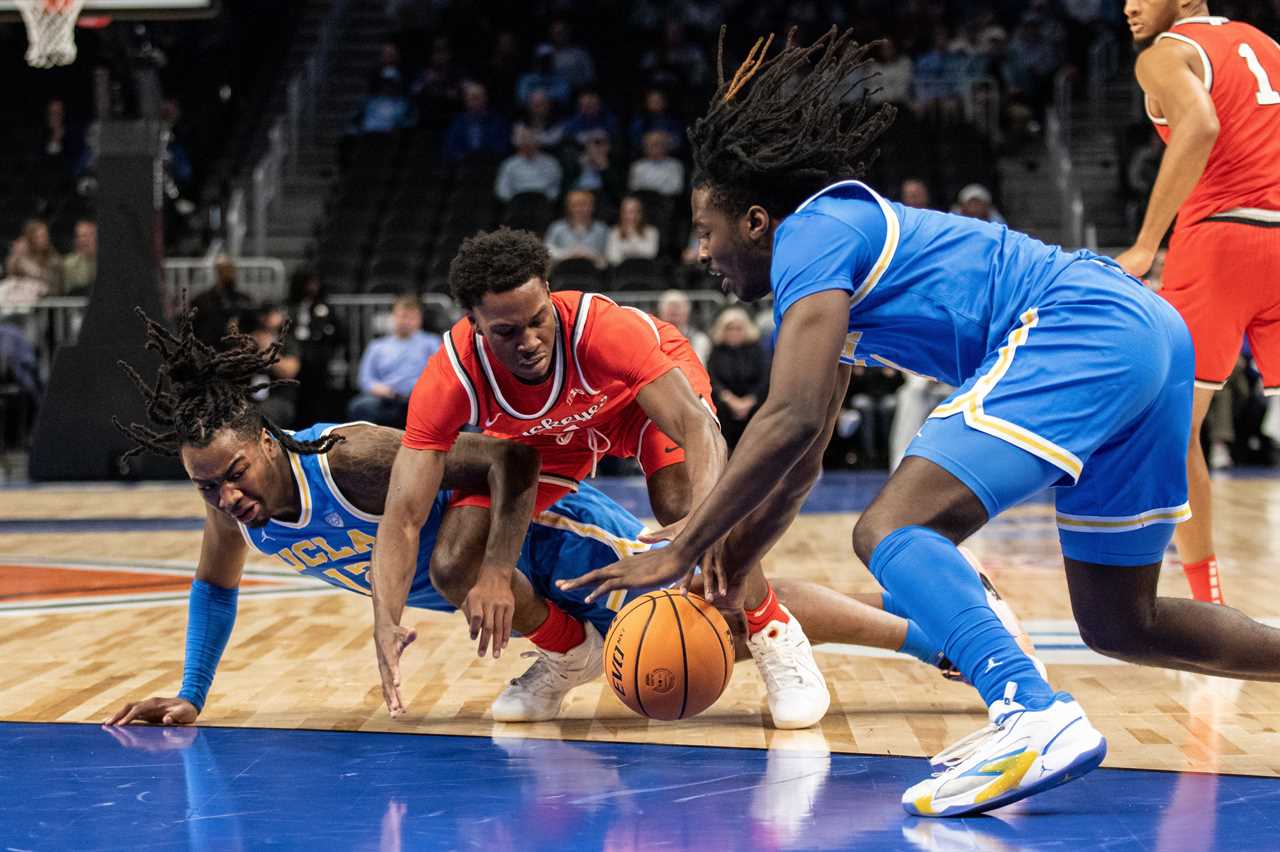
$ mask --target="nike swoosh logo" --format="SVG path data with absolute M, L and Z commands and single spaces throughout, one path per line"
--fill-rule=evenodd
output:
M 500 418 L 501 414 L 496 414 L 491 417 L 487 419 L 484 424 L 484 427 L 487 428 L 491 426 Z
M 664 453 L 669 454 L 677 451 L 681 448 L 678 446 L 670 446 L 665 448 L 664 449 Z

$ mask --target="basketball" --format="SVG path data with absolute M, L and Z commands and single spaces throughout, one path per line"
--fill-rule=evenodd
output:
M 729 683 L 735 659 L 732 634 L 722 615 L 701 596 L 660 589 L 641 596 L 624 607 L 615 618 L 604 642 L 605 677 L 616 695 L 633 711 L 649 718 L 666 721 L 690 718 L 709 708 L 719 698 Z

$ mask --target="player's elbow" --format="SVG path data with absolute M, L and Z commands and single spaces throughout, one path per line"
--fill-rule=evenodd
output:
M 1216 142 L 1221 130 L 1221 125 L 1215 112 L 1208 111 L 1197 116 L 1195 120 L 1187 124 L 1187 135 L 1190 142 L 1198 149 L 1208 152 Z

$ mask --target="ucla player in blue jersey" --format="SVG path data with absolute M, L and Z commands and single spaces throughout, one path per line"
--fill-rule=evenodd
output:
M 773 293 L 778 327 L 769 398 L 749 426 L 717 486 L 669 547 L 598 570 L 563 587 L 597 584 L 596 594 L 680 575 L 727 535 L 736 553 L 758 558 L 798 509 L 789 492 L 812 484 L 824 426 L 846 386 L 849 365 L 878 364 L 929 376 L 959 387 L 922 427 L 903 462 L 854 528 L 853 548 L 885 589 L 890 607 L 919 623 L 982 695 L 992 724 L 933 758 L 937 773 L 903 793 L 905 810 L 930 817 L 986 811 L 1079 777 L 1101 763 L 1107 746 L 1072 697 L 1051 688 L 993 614 L 956 546 L 998 513 L 1047 487 L 1056 487 L 1057 516 L 1073 611 L 1086 643 L 1102 653 L 1139 663 L 1242 678 L 1280 680 L 1280 633 L 1221 606 L 1155 595 L 1161 562 L 1175 524 L 1188 518 L 1185 465 L 1194 359 L 1187 330 L 1172 309 L 1108 259 L 1060 250 L 997 225 L 891 203 L 857 180 L 859 156 L 892 119 L 892 109 L 845 97 L 868 51 L 834 29 L 810 47 L 789 44 L 773 58 L 760 41 L 690 133 L 695 164 L 693 220 L 702 259 L 728 290 L 750 301 Z
M 364 423 L 314 426 L 291 434 L 264 418 L 251 398 L 261 386 L 255 381 L 279 355 L 278 344 L 260 352 L 249 336 L 229 337 L 222 352 L 196 341 L 189 312 L 174 334 L 147 319 L 148 346 L 160 353 L 164 365 L 154 385 L 129 370 L 147 398 L 150 418 L 163 432 L 138 424 L 121 427 L 145 450 L 178 456 L 207 504 L 200 558 L 191 591 L 183 685 L 176 698 L 154 698 L 124 707 L 111 722 L 192 723 L 202 710 L 219 660 L 234 626 L 238 585 L 248 551 L 275 556 L 292 569 L 354 592 L 370 595 L 368 569 L 401 432 Z M 626 511 L 587 485 L 530 520 L 538 482 L 539 459 L 531 448 L 478 435 L 463 435 L 447 456 L 444 487 L 491 492 L 493 521 L 485 558 L 516 566 L 511 583 L 511 607 L 478 605 L 469 596 L 460 602 L 482 657 L 492 642 L 495 658 L 514 629 L 528 636 L 547 619 L 549 597 L 570 617 L 593 625 L 595 655 L 541 655 L 528 672 L 515 680 L 493 704 L 494 719 L 518 722 L 555 717 L 568 690 L 600 676 L 600 637 L 627 596 L 621 593 L 606 602 L 584 603 L 585 594 L 564 594 L 553 582 L 649 547 L 636 540 L 643 526 Z M 421 530 L 417 565 L 407 603 L 418 608 L 452 611 L 455 607 L 432 586 L 428 570 L 449 491 L 439 493 Z M 408 645 L 416 637 L 408 630 L 399 641 Z

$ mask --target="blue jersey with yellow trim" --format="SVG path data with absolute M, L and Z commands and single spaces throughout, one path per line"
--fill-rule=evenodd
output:
M 345 497 L 335 483 L 326 454 L 287 454 L 300 498 L 301 514 L 296 522 L 272 519 L 262 527 L 240 527 L 251 548 L 263 554 L 277 557 L 292 569 L 345 589 L 371 596 L 368 575 L 372 549 L 380 516 L 362 512 Z M 453 608 L 431 585 L 427 570 L 443 513 L 450 496 L 446 491 L 437 496 L 427 521 L 421 529 L 417 565 L 407 603 L 414 607 L 449 610 Z M 346 424 L 318 424 L 293 434 L 300 441 L 315 440 Z
M 940 212 L 906 207 L 886 200 L 859 181 L 844 181 L 820 191 L 782 221 L 774 236 L 771 276 L 775 302 L 775 327 L 780 328 L 787 309 L 798 300 L 824 290 L 841 289 L 851 293 L 850 325 L 841 363 L 888 366 L 958 385 L 978 370 L 987 354 L 998 349 L 1030 309 L 1081 298 L 1090 289 L 1120 289 L 1141 283 L 1124 275 L 1113 261 L 1086 251 L 1068 252 L 997 224 Z M 1062 276 L 1073 264 L 1090 260 L 1110 265 L 1117 276 Z

